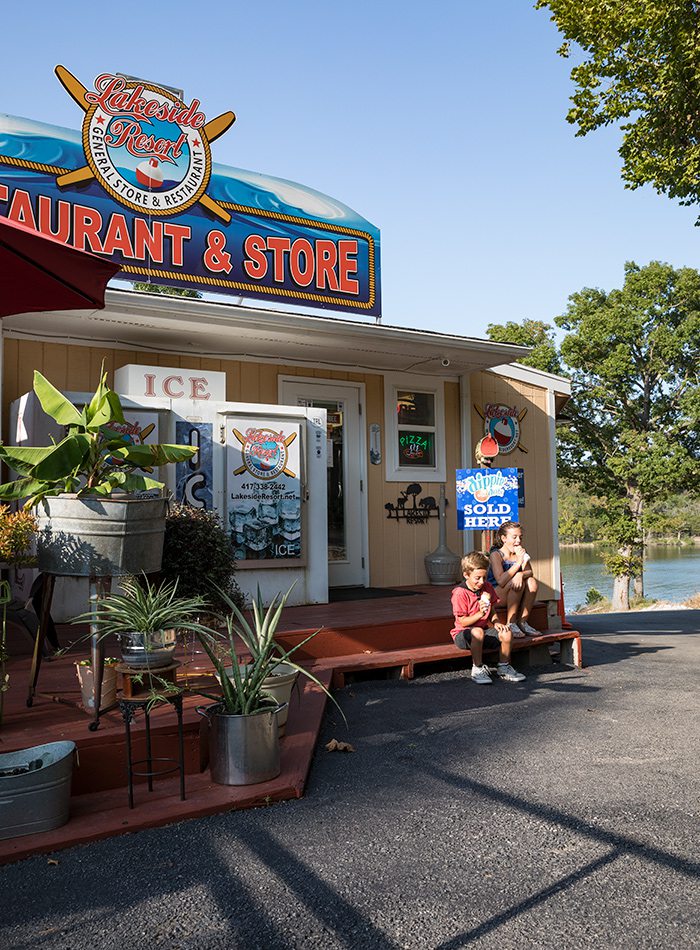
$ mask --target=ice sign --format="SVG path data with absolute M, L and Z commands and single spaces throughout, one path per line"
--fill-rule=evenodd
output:
M 458 530 L 497 528 L 507 520 L 517 521 L 518 513 L 518 477 L 516 468 L 501 468 L 497 469 L 462 469 L 456 471 L 456 489 Z

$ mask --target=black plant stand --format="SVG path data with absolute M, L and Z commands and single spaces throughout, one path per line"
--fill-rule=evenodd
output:
M 41 603 L 38 628 L 34 646 L 27 702 L 27 706 L 32 707 L 37 685 L 45 643 L 53 626 L 51 610 L 56 578 L 61 575 L 45 572 L 41 592 Z M 95 625 L 91 623 L 91 659 L 93 671 L 94 709 L 94 717 L 88 727 L 90 731 L 97 731 L 102 713 L 116 707 L 101 708 L 102 684 L 104 669 L 104 646 Z M 90 604 L 93 611 L 99 606 L 99 602 L 111 589 L 112 576 L 94 576 L 89 577 L 90 595 Z M 51 694 L 51 700 L 73 706 L 79 705 Z
M 178 738 L 179 754 L 177 760 L 170 757 L 153 757 L 150 726 L 150 707 L 152 700 L 147 696 L 138 696 L 126 699 L 122 697 L 118 703 L 125 725 L 126 735 L 128 796 L 129 808 L 134 809 L 133 782 L 134 776 L 147 777 L 149 792 L 153 791 L 153 778 L 177 771 L 180 771 L 180 800 L 185 801 L 185 779 L 182 692 L 163 696 L 161 701 L 167 702 L 176 709 L 178 724 Z M 141 760 L 132 760 L 131 723 L 138 709 L 144 709 L 146 733 L 146 758 Z M 170 767 L 153 770 L 153 762 L 171 763 Z M 146 770 L 136 770 L 133 766 L 146 764 Z

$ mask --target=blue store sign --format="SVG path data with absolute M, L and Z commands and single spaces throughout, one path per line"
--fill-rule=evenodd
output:
M 232 111 L 209 119 L 197 99 L 182 103 L 172 90 L 107 73 L 98 76 L 90 90 L 62 66 L 56 67 L 58 78 L 84 114 L 81 133 L 0 114 L 0 214 L 71 245 L 107 257 L 122 266 L 122 276 L 167 285 L 377 316 L 381 314 L 379 280 L 379 230 L 343 203 L 302 185 L 253 172 L 212 164 L 211 144 L 236 121 Z
M 462 530 L 499 528 L 505 521 L 518 521 L 518 468 L 495 468 L 493 469 L 462 469 L 456 471 L 456 490 L 458 529 Z

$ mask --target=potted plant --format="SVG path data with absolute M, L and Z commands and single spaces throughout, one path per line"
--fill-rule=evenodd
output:
M 272 779 L 281 773 L 278 719 L 280 704 L 265 685 L 282 663 L 314 682 L 332 699 L 328 691 L 313 674 L 295 662 L 292 655 L 321 631 L 316 631 L 288 650 L 284 650 L 275 640 L 275 632 L 292 588 L 285 593 L 276 595 L 266 611 L 259 589 L 252 605 L 252 625 L 246 618 L 238 606 L 220 591 L 230 610 L 226 616 L 224 632 L 201 626 L 195 632 L 214 666 L 221 686 L 221 696 L 210 706 L 197 710 L 210 721 L 210 763 L 212 780 L 218 784 L 235 785 L 254 784 Z M 238 640 L 250 656 L 246 663 L 240 663 L 237 649 Z
M 183 445 L 128 444 L 110 425 L 125 422 L 118 395 L 107 387 L 107 374 L 102 371 L 97 389 L 89 403 L 78 409 L 41 374 L 35 370 L 33 389 L 45 413 L 67 430 L 62 440 L 47 447 L 0 446 L 0 459 L 20 476 L 15 480 L 0 486 L 0 499 L 26 499 L 25 508 L 37 507 L 39 530 L 37 554 L 39 570 L 54 574 L 80 576 L 105 576 L 160 570 L 166 506 L 165 497 L 134 497 L 134 493 L 165 487 L 146 473 L 156 466 L 191 459 L 197 448 Z
M 297 668 L 287 663 L 280 662 L 262 682 L 264 692 L 273 698 L 278 706 L 277 721 L 280 738 L 285 735 L 286 725 L 292 693 L 299 674 Z M 231 679 L 234 675 L 231 665 L 226 665 L 224 669 L 225 674 Z
M 145 576 L 140 579 L 129 577 L 121 581 L 122 593 L 110 593 L 103 597 L 92 611 L 76 618 L 75 623 L 89 621 L 100 641 L 113 633 L 120 641 L 123 662 L 132 669 L 142 670 L 163 668 L 171 664 L 177 643 L 177 633 L 179 628 L 195 625 L 205 605 L 203 597 L 178 597 L 178 584 L 167 582 L 152 584 Z
M 36 519 L 27 511 L 10 511 L 8 506 L 0 505 L 0 564 L 15 566 L 31 563 L 33 559 L 30 553 L 37 529 Z M 0 635 L 0 727 L 3 721 L 4 703 L 5 694 L 9 688 L 9 675 L 6 671 L 6 664 L 8 657 L 6 645 L 7 621 L 7 610 L 13 600 L 9 582 L 4 579 L 0 583 L 0 608 L 2 612 Z
M 87 658 L 75 662 L 76 673 L 81 690 L 83 708 L 87 712 L 94 713 L 95 707 L 94 673 L 91 659 Z M 117 685 L 117 666 L 120 661 L 113 657 L 106 657 L 104 661 L 104 669 L 102 682 L 101 703 L 106 708 L 114 705 L 116 701 Z
M 232 545 L 217 512 L 201 508 L 195 508 L 185 503 L 171 502 L 166 516 L 161 577 L 170 582 L 178 581 L 178 589 L 181 596 L 204 596 L 212 613 L 228 610 L 227 603 L 218 592 L 222 592 L 241 608 L 244 604 L 244 599 L 235 581 L 236 562 Z

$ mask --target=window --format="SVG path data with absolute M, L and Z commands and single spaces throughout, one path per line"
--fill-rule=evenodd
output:
M 444 442 L 443 384 L 396 375 L 392 376 L 386 375 L 385 380 L 387 453 L 386 464 L 388 481 L 417 480 L 443 481 L 445 477 Z

